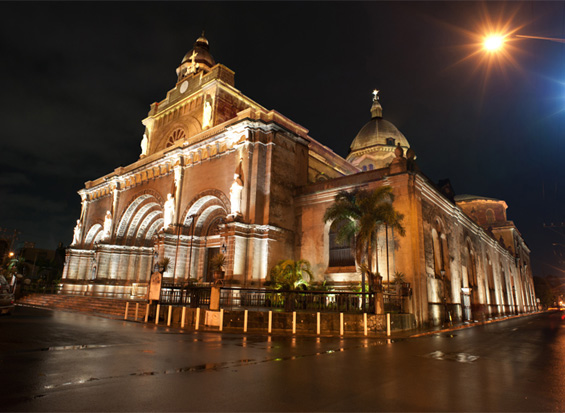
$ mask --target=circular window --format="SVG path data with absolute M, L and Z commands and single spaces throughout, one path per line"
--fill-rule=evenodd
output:
M 184 139 L 186 135 L 185 134 L 184 130 L 179 128 L 179 129 L 174 130 L 169 137 L 167 141 L 167 145 L 165 146 L 169 147 L 175 144 L 175 142 L 179 140 L 180 139 Z

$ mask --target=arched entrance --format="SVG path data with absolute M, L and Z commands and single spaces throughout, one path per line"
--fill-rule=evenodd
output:
M 220 253 L 227 253 L 227 238 L 225 232 L 225 224 L 229 209 L 229 201 L 221 191 L 208 191 L 201 194 L 192 201 L 184 216 L 183 224 L 184 244 L 185 270 L 184 274 L 186 280 L 191 279 L 200 282 L 213 282 L 213 270 L 210 264 L 214 256 Z

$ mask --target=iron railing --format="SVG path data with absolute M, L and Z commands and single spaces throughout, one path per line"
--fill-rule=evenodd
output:
M 160 304 L 179 305 L 189 306 L 194 308 L 210 304 L 210 287 L 202 287 L 190 286 L 179 284 L 163 283 L 161 287 Z
M 282 291 L 259 289 L 244 289 L 229 287 L 225 287 L 221 289 L 220 300 L 220 307 L 225 309 L 248 308 L 259 308 L 282 309 L 286 311 L 308 310 L 312 311 L 335 312 L 374 312 L 374 293 L 312 291 Z M 363 296 L 365 296 L 365 301 L 363 307 Z
M 375 293 L 348 292 L 338 291 L 285 291 L 266 289 L 256 289 L 232 287 L 221 287 L 220 292 L 220 307 L 226 309 L 278 309 L 286 311 L 318 311 L 322 312 L 375 313 Z M 195 307 L 210 305 L 210 287 L 204 286 L 191 286 L 179 284 L 163 283 L 161 290 L 160 303 L 166 305 L 183 305 Z M 385 312 L 403 313 L 402 295 L 385 292 L 383 298 Z

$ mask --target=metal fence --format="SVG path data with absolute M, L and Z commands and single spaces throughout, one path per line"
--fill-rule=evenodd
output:
M 286 311 L 298 311 L 302 310 L 326 312 L 375 313 L 375 293 L 324 291 L 281 291 L 266 289 L 256 289 L 232 287 L 221 287 L 220 292 L 220 307 L 226 309 L 237 309 L 241 308 L 254 309 L 278 309 Z M 190 286 L 178 284 L 170 284 L 164 283 L 161 290 L 160 303 L 166 305 L 183 305 L 193 307 L 205 306 L 210 304 L 210 287 L 200 286 Z M 385 312 L 403 313 L 402 295 L 385 292 L 383 297 Z
M 280 291 L 256 289 L 245 289 L 225 287 L 221 289 L 220 300 L 220 304 L 221 308 L 229 309 L 242 308 L 258 308 L 281 309 L 288 311 L 304 310 L 330 312 L 374 312 L 374 293 L 338 292 L 314 291 Z
M 182 285 L 181 284 L 163 283 L 161 287 L 160 304 L 189 306 L 195 308 L 200 306 L 209 305 L 210 301 L 210 287 L 201 287 Z

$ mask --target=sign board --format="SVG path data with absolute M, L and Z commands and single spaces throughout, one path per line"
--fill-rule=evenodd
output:
M 160 292 L 161 288 L 162 276 L 159 272 L 156 272 L 151 275 L 149 287 L 149 295 L 148 299 L 150 300 L 154 300 L 158 301 L 160 298 Z

